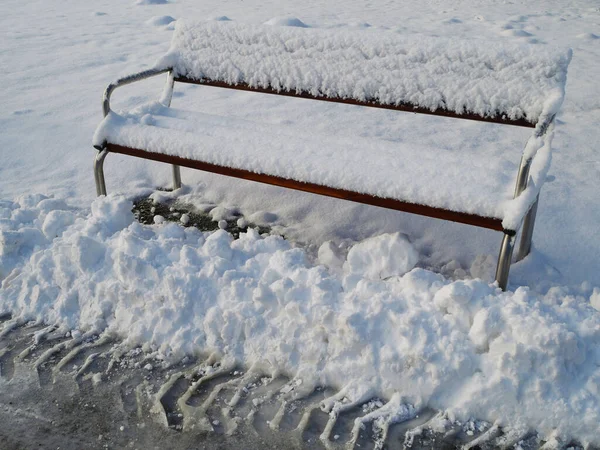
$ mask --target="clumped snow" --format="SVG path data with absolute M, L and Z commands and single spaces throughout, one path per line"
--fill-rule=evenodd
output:
M 484 116 L 507 116 L 512 119 L 526 118 L 532 124 L 555 113 L 562 102 L 568 64 L 571 59 L 571 51 L 491 42 L 461 41 L 456 39 L 426 38 L 387 32 L 365 30 L 359 34 L 342 30 L 302 29 L 298 19 L 284 20 L 286 27 L 250 26 L 233 22 L 179 22 L 176 27 L 170 52 L 157 63 L 157 67 L 174 67 L 179 74 L 195 79 L 209 78 L 233 84 L 246 83 L 252 86 L 271 87 L 277 90 L 309 92 L 314 95 L 376 101 L 387 104 L 408 103 L 433 110 L 443 108 L 459 113 L 469 112 Z M 274 18 L 272 24 L 280 24 L 280 20 Z
M 523 216 L 539 190 L 548 168 L 547 164 L 538 164 L 540 158 L 536 158 L 530 174 L 535 181 L 521 198 L 513 200 L 514 188 L 520 156 L 519 148 L 504 146 L 496 140 L 499 126 L 486 127 L 496 129 L 487 134 L 482 131 L 478 137 L 480 146 L 476 150 L 460 144 L 450 147 L 435 135 L 432 140 L 425 136 L 418 142 L 403 139 L 401 134 L 397 133 L 394 140 L 380 140 L 349 137 L 332 136 L 314 131 L 307 135 L 285 125 L 275 128 L 271 125 L 166 107 L 158 103 L 149 103 L 127 113 L 111 113 L 104 119 L 94 135 L 94 146 L 105 142 L 202 161 L 218 165 L 251 171 L 389 198 L 502 219 L 508 217 L 506 225 L 508 229 L 517 229 Z M 548 162 L 550 149 L 547 143 L 539 153 Z M 245 132 L 232 134 L 232 128 Z M 450 131 L 454 130 L 450 124 L 443 123 Z M 445 145 L 444 151 L 440 151 L 440 145 Z
M 389 235 L 382 235 L 368 239 L 352 247 L 347 256 L 347 262 L 345 266 L 347 273 L 355 275 L 360 279 L 364 278 L 374 280 L 379 280 L 403 275 L 414 268 L 418 261 L 419 257 L 418 253 L 406 238 L 399 233 Z
M 148 227 L 134 221 L 131 202 L 120 196 L 113 195 L 95 200 L 89 217 L 61 221 L 54 231 L 60 237 L 39 239 L 34 254 L 15 237 L 36 232 L 42 237 L 42 229 L 52 212 L 70 210 L 59 202 L 51 213 L 46 207 L 53 200 L 34 195 L 3 206 L 2 239 L 12 239 L 18 245 L 4 246 L 0 262 L 7 273 L 0 289 L 0 312 L 11 311 L 18 317 L 58 324 L 66 330 L 116 331 L 131 344 L 154 343 L 167 358 L 203 350 L 291 374 L 307 388 L 325 384 L 339 387 L 348 401 L 358 401 L 376 395 L 404 400 L 392 414 L 398 414 L 408 406 L 440 408 L 464 418 L 474 415 L 510 428 L 526 424 L 547 436 L 554 431 L 587 442 L 599 443 L 596 431 L 600 416 L 600 313 L 593 308 L 598 293 L 587 299 L 556 287 L 543 296 L 522 288 L 506 293 L 481 280 L 450 281 L 430 271 L 414 268 L 418 256 L 409 242 L 400 234 L 380 235 L 351 248 L 342 272 L 337 274 L 320 265 L 313 265 L 305 251 L 278 236 L 261 236 L 252 228 L 235 240 L 224 229 L 209 233 L 171 223 Z

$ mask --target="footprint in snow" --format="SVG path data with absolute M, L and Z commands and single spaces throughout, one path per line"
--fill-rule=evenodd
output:
M 169 2 L 166 0 L 138 0 L 134 3 L 137 5 L 153 5 L 166 4 Z
M 446 25 L 459 24 L 463 21 L 457 18 L 450 18 L 452 19 L 447 19 L 442 21 L 442 24 Z
M 577 38 L 584 40 L 588 40 L 591 41 L 600 39 L 600 36 L 593 33 L 583 33 L 578 35 L 577 34 Z
M 518 29 L 510 28 L 503 31 L 502 30 L 502 34 L 506 36 L 523 37 L 528 37 L 532 36 L 532 34 L 522 29 Z
M 210 21 L 229 21 L 233 20 L 226 16 L 213 16 L 206 19 Z

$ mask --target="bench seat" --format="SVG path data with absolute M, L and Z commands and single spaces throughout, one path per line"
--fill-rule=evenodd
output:
M 158 103 L 152 103 L 122 115 L 111 113 L 98 130 L 95 139 L 124 147 L 199 161 L 224 167 L 242 170 L 339 189 L 464 213 L 502 220 L 507 206 L 512 202 L 521 149 L 510 147 L 511 140 L 496 142 L 492 136 L 480 140 L 475 148 L 433 147 L 437 142 L 427 142 L 427 136 L 422 136 L 419 143 L 400 139 L 393 141 L 355 136 L 343 137 L 327 135 L 279 124 L 275 125 L 166 107 Z

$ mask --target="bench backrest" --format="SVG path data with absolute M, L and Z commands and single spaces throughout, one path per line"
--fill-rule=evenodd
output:
M 178 80 L 205 84 L 373 106 L 527 126 L 550 120 L 562 103 L 567 70 L 571 57 L 571 50 L 559 50 L 537 45 L 508 45 L 484 41 L 462 41 L 401 35 L 392 31 L 349 31 L 270 26 L 253 26 L 231 22 L 210 21 L 193 23 L 178 21 L 170 50 L 158 63 L 156 67 L 173 67 Z

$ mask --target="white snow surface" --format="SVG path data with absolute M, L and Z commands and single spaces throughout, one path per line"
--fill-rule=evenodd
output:
M 506 116 L 512 119 L 526 118 L 532 123 L 555 113 L 562 103 L 568 65 L 571 58 L 571 50 L 561 51 L 529 45 L 508 45 L 496 42 L 461 41 L 456 39 L 403 35 L 389 31 L 367 30 L 361 33 L 343 30 L 304 29 L 295 22 L 293 26 L 259 26 L 228 22 L 209 21 L 195 22 L 179 21 L 176 26 L 171 48 L 168 54 L 157 63 L 157 67 L 174 67 L 178 74 L 194 79 L 206 78 L 233 84 L 245 83 L 253 86 L 365 101 L 372 100 L 385 104 L 407 103 L 433 110 L 441 108 L 460 113 L 468 112 L 484 116 Z
M 543 182 L 532 184 L 530 202 L 522 207 L 523 198 L 513 200 L 514 189 L 520 157 L 519 147 L 508 147 L 494 139 L 501 133 L 500 126 L 479 126 L 482 132 L 477 149 L 459 137 L 454 139 L 455 144 L 424 136 L 418 142 L 403 139 L 399 132 L 392 140 L 334 136 L 321 132 L 302 133 L 293 127 L 282 125 L 276 126 L 166 107 L 155 101 L 129 112 L 111 113 L 104 119 L 94 135 L 94 146 L 105 142 L 224 166 L 373 195 L 500 219 L 510 215 L 511 221 L 505 224 L 506 228 L 518 229 L 522 218 L 543 183 L 547 165 L 534 166 L 531 172 L 536 182 L 540 177 Z M 238 129 L 241 133 L 231 133 L 231 129 Z
M 4 0 L 0 6 L 0 24 L 5 32 L 0 43 L 0 62 L 11 69 L 0 73 L 0 265 L 0 310 L 11 310 L 16 318 L 39 318 L 64 325 L 63 331 L 113 330 L 132 345 L 156 346 L 165 356 L 214 349 L 250 364 L 257 358 L 309 381 L 315 377 L 343 387 L 353 399 L 369 392 L 408 393 L 403 401 L 453 410 L 461 416 L 513 424 L 515 430 L 536 428 L 561 439 L 598 442 L 598 318 L 600 314 L 600 204 L 598 200 L 600 121 L 600 11 L 596 0 L 505 2 L 478 0 L 395 2 L 252 0 L 232 3 L 186 0 L 146 6 L 115 0 Z M 167 224 L 144 227 L 132 221 L 129 202 L 117 196 L 95 203 L 89 139 L 101 118 L 100 95 L 110 80 L 145 69 L 168 51 L 172 35 L 168 27 L 146 26 L 148 19 L 162 15 L 193 20 L 214 17 L 255 25 L 295 18 L 317 29 L 333 28 L 362 36 L 371 29 L 393 34 L 502 42 L 507 45 L 531 44 L 541 51 L 548 47 L 573 48 L 565 99 L 559 113 L 553 141 L 552 169 L 537 171 L 543 184 L 531 256 L 512 266 L 509 291 L 503 294 L 490 285 L 498 253 L 499 233 L 194 171 L 182 169 L 184 188 L 174 193 L 154 192 L 155 199 L 178 198 L 206 211 L 219 207 L 243 213 L 252 223 L 268 223 L 289 240 L 247 233 L 237 244 L 220 230 L 212 236 Z M 327 134 L 331 137 L 438 143 L 438 148 L 462 146 L 474 153 L 488 141 L 498 141 L 499 152 L 513 149 L 516 163 L 529 133 L 524 129 L 486 125 L 483 133 L 477 123 L 430 117 L 192 86 L 177 86 L 172 105 L 177 109 L 255 122 L 274 129 L 296 128 L 299 134 Z M 350 249 L 365 241 L 364 248 L 375 248 L 370 238 L 402 232 L 420 256 L 415 269 L 383 280 L 366 278 L 343 269 Z M 109 155 L 105 168 L 109 192 L 121 192 L 131 199 L 170 183 L 168 166 L 119 155 Z M 129 111 L 156 98 L 165 80 L 154 79 L 119 90 L 112 100 L 115 108 Z M 546 168 L 550 155 L 536 145 L 538 166 Z M 246 133 L 231 127 L 231 135 Z M 254 296 L 254 286 L 266 286 Z
M 66 330 L 78 329 L 118 333 L 132 343 L 154 343 L 161 353 L 173 358 L 200 351 L 212 351 L 268 371 L 291 374 L 307 389 L 324 384 L 340 388 L 349 401 L 367 400 L 375 395 L 403 401 L 391 409 L 434 407 L 461 418 L 480 417 L 509 428 L 533 427 L 545 436 L 553 433 L 599 444 L 597 430 L 600 419 L 600 315 L 586 299 L 556 288 L 541 296 L 522 288 L 505 293 L 481 280 L 448 280 L 435 272 L 413 267 L 418 256 L 406 238 L 396 233 L 367 239 L 350 250 L 343 273 L 334 276 L 325 266 L 312 264 L 306 252 L 278 236 L 261 236 L 251 228 L 236 241 L 224 229 L 208 234 L 172 223 L 149 227 L 135 222 L 131 202 L 121 196 L 112 195 L 95 200 L 89 216 L 77 218 L 64 204 L 55 203 L 55 209 L 47 210 L 51 199 L 31 195 L 1 206 L 11 214 L 2 225 L 3 250 L 0 256 L 5 273 L 18 266 L 3 280 L 0 295 L 0 312 L 19 311 L 22 317 L 59 324 Z M 37 247 L 33 255 L 26 236 L 37 234 Z M 53 223 L 53 241 L 43 230 Z

